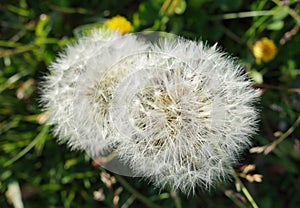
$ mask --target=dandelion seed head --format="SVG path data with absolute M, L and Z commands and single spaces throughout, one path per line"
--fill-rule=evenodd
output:
M 257 95 L 256 91 L 251 88 L 251 82 L 243 72 L 242 67 L 215 46 L 209 47 L 202 42 L 189 41 L 182 38 L 162 37 L 153 42 L 138 38 L 138 35 L 121 35 L 117 33 L 100 31 L 94 33 L 89 37 L 82 39 L 76 44 L 68 47 L 65 51 L 50 68 L 51 74 L 45 78 L 43 100 L 45 108 L 50 111 L 50 118 L 49 123 L 55 125 L 54 130 L 61 140 L 67 142 L 70 147 L 87 151 L 92 158 L 114 151 L 118 152 L 118 158 L 122 164 L 130 168 L 132 176 L 141 176 L 149 178 L 156 185 L 161 188 L 169 187 L 187 193 L 194 192 L 197 186 L 207 189 L 228 177 L 230 166 L 237 162 L 241 153 L 250 145 L 250 137 L 255 131 L 257 113 L 253 105 Z M 109 170 L 118 173 L 118 168 Z
M 54 124 L 54 132 L 59 138 L 60 142 L 66 142 L 73 149 L 85 150 L 93 157 L 107 151 L 114 142 L 110 139 L 113 133 L 107 126 L 106 122 L 108 114 L 108 104 L 112 96 L 114 86 L 122 77 L 125 72 L 120 69 L 121 73 L 117 72 L 110 73 L 106 70 L 113 65 L 116 61 L 126 57 L 128 53 L 138 52 L 148 47 L 145 44 L 139 41 L 133 35 L 122 36 L 117 32 L 109 31 L 93 32 L 91 36 L 80 39 L 77 44 L 69 45 L 54 63 L 50 67 L 51 74 L 45 78 L 42 89 L 43 93 L 42 100 L 43 106 L 50 112 L 48 124 Z
M 208 188 L 228 176 L 230 165 L 237 161 L 239 154 L 250 144 L 249 137 L 255 130 L 256 111 L 251 105 L 257 94 L 250 87 L 251 82 L 246 80 L 246 76 L 241 74 L 241 68 L 232 60 L 215 50 L 191 43 L 188 44 L 183 40 L 175 45 L 176 49 L 164 42 L 149 54 L 143 54 L 150 59 L 144 62 L 144 69 L 140 70 L 123 81 L 124 85 L 120 85 L 112 105 L 112 121 L 123 140 L 119 148 L 121 156 L 131 167 L 137 175 L 149 177 L 160 187 L 171 186 L 172 189 L 189 193 L 198 185 Z M 190 56 L 192 50 L 197 54 L 204 54 L 207 49 L 209 53 L 205 56 L 214 58 L 208 60 L 202 57 Z M 179 48 L 186 53 L 178 52 Z

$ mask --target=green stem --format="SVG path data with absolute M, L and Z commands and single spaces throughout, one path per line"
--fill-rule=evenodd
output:
M 299 115 L 297 119 L 294 123 L 289 129 L 276 140 L 273 142 L 273 146 L 274 144 L 275 146 L 282 142 L 285 139 L 292 133 L 293 133 L 296 128 L 300 123 L 300 117 Z
M 272 0 L 278 7 L 282 8 L 282 7 L 287 9 L 288 12 L 291 17 L 295 20 L 297 25 L 300 26 L 300 18 L 296 11 L 292 9 L 288 6 L 284 6 L 279 0 Z
M 264 153 L 265 155 L 270 153 L 271 151 L 275 150 L 276 146 L 289 136 L 289 135 L 293 133 L 296 128 L 300 123 L 300 116 L 298 116 L 298 117 L 292 126 L 276 140 L 267 145 L 266 145 L 262 147 L 261 146 L 262 150 L 262 151 L 258 151 L 258 153 L 262 152 L 263 151 Z
M 224 194 L 230 199 L 240 208 L 246 208 L 248 207 L 244 204 L 234 196 L 234 192 L 230 190 L 223 190 Z
M 127 201 L 120 207 L 123 208 L 127 208 L 133 203 L 136 198 L 136 196 L 132 195 L 127 199 Z
M 4 164 L 3 166 L 5 167 L 9 166 L 22 157 L 28 152 L 35 146 L 39 143 L 41 139 L 44 139 L 47 134 L 49 130 L 49 126 L 45 124 L 40 132 L 31 143 L 26 146 L 26 148 L 25 148 L 21 151 L 14 157 L 5 163 Z
M 236 181 L 240 186 L 242 191 L 249 202 L 253 208 L 258 208 L 258 206 L 249 192 L 240 179 L 233 168 L 231 168 L 233 177 L 234 177 Z
M 174 199 L 175 205 L 176 208 L 182 208 L 180 197 L 178 195 L 175 191 L 171 191 L 171 193 L 170 193 L 173 199 Z
M 87 9 L 81 8 L 75 8 L 61 7 L 54 5 L 50 5 L 50 8 L 56 11 L 68 14 L 89 14 L 89 11 Z
M 146 197 L 133 188 L 122 176 L 116 174 L 114 175 L 118 182 L 128 191 L 133 194 L 136 198 L 142 202 L 150 208 L 159 208 L 161 207 L 151 201 Z
M 4 41 L 0 40 L 0 46 L 3 47 L 10 47 L 15 48 L 23 46 L 22 44 L 14 42 L 15 41 Z
M 10 49 L 4 50 L 4 51 L 0 53 L 0 58 L 2 58 L 6 56 L 10 56 L 22 53 L 33 50 L 36 47 L 33 45 L 24 45 L 26 46 L 21 46 L 13 50 L 8 50 Z
M 214 20 L 225 19 L 231 19 L 246 18 L 260 16 L 270 16 L 276 14 L 277 11 L 264 10 L 262 11 L 250 11 L 244 12 L 232 13 L 228 13 L 221 15 L 215 17 Z

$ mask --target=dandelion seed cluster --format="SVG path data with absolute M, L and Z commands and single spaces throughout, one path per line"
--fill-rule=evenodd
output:
M 150 41 L 135 34 L 120 35 L 119 33 L 100 30 L 87 37 L 80 39 L 77 44 L 68 46 L 65 50 L 50 67 L 50 74 L 44 79 L 42 99 L 45 109 L 49 111 L 49 123 L 54 125 L 54 130 L 61 142 L 66 142 L 73 149 L 85 150 L 91 157 L 101 156 L 109 152 L 117 152 L 120 161 L 129 166 L 135 176 L 143 176 L 148 178 L 161 188 L 167 187 L 187 193 L 193 192 L 197 186 L 208 189 L 216 183 L 227 178 L 231 166 L 237 162 L 240 154 L 250 145 L 250 137 L 255 131 L 257 113 L 253 105 L 258 93 L 251 88 L 251 81 L 247 79 L 242 69 L 234 60 L 218 50 L 216 46 L 208 47 L 202 42 L 191 41 L 180 38 L 161 37 L 156 41 Z

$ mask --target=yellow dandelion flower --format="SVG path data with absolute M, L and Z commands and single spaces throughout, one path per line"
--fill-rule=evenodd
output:
M 253 46 L 253 55 L 255 56 L 257 65 L 258 64 L 261 64 L 261 61 L 268 62 L 272 60 L 275 56 L 277 52 L 277 48 L 274 42 L 271 40 L 265 37 L 256 42 Z
M 126 33 L 130 32 L 132 29 L 132 25 L 125 17 L 118 15 L 110 19 L 106 22 L 106 26 L 110 29 L 112 30 L 119 31 L 123 36 Z

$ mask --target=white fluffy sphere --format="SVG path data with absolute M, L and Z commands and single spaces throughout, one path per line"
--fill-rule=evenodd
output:
M 80 40 L 78 44 L 69 47 L 50 68 L 51 74 L 47 76 L 43 91 L 43 99 L 45 106 L 50 112 L 50 123 L 55 125 L 55 131 L 62 141 L 67 141 L 72 148 L 85 150 L 93 157 L 113 151 L 117 151 L 120 160 L 131 168 L 133 175 L 149 177 L 158 187 L 170 187 L 174 190 L 180 190 L 187 193 L 194 190 L 197 185 L 208 189 L 212 185 L 228 176 L 230 167 L 238 160 L 239 156 L 250 144 L 249 138 L 255 131 L 257 114 L 253 103 L 258 95 L 251 87 L 251 81 L 247 79 L 242 69 L 234 60 L 218 50 L 216 46 L 208 47 L 201 42 L 190 41 L 180 38 L 161 37 L 157 42 L 142 40 L 134 35 L 118 35 L 117 33 L 100 31 L 95 33 L 90 37 Z

